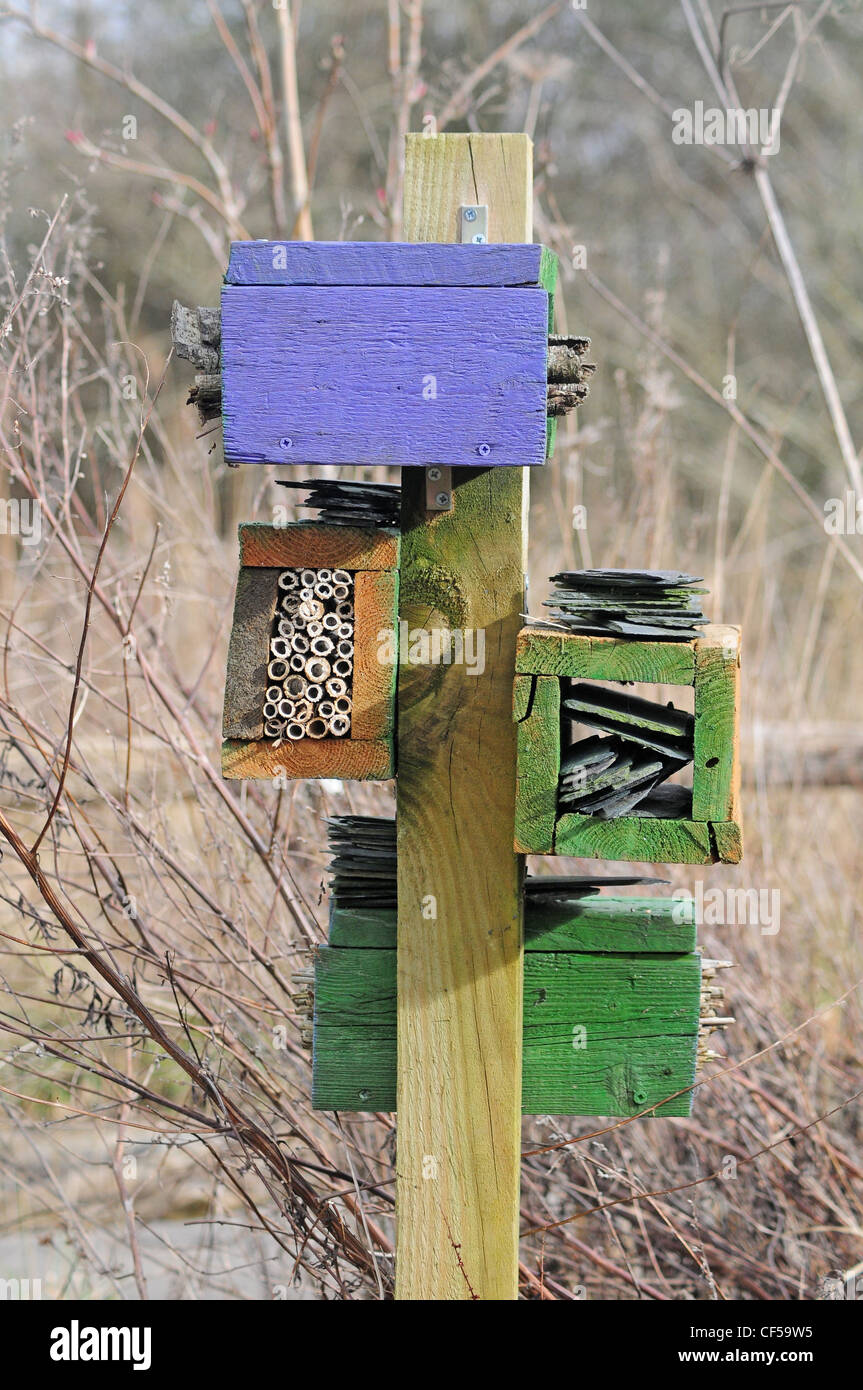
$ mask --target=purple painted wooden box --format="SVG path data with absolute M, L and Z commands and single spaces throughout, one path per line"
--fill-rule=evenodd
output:
M 232 462 L 295 463 L 306 465 L 524 466 L 544 463 L 547 449 L 547 345 L 557 258 L 541 246 L 362 243 L 290 243 L 261 241 L 234 244 L 222 294 L 222 402 L 225 456 Z

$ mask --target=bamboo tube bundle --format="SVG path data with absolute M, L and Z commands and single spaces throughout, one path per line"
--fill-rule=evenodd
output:
M 354 577 L 347 570 L 324 568 L 283 569 L 278 576 L 278 601 L 269 645 L 268 684 L 263 710 L 264 736 L 275 741 L 348 737 L 351 729 L 353 663 L 354 659 Z
M 709 1040 L 713 1032 L 722 1030 L 733 1025 L 737 1020 L 731 1015 L 722 1015 L 721 1011 L 724 998 L 724 989 L 717 981 L 717 971 L 732 968 L 733 962 L 726 960 L 717 960 L 704 958 L 702 962 L 702 977 L 697 1056 L 697 1071 L 702 1070 L 710 1061 L 721 1060 L 721 1055 L 709 1048 Z

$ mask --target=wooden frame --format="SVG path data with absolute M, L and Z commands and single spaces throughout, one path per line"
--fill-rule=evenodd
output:
M 739 798 L 739 693 L 740 631 L 735 627 L 711 625 L 693 642 L 667 642 L 591 636 L 527 627 L 518 636 L 513 702 L 518 742 L 515 846 L 520 852 L 658 863 L 738 863 L 743 853 Z M 663 819 L 631 814 L 607 821 L 585 814 L 558 814 L 558 784 L 561 754 L 561 679 L 657 683 L 694 687 L 695 710 L 692 809 L 689 819 Z
M 352 528 L 302 522 L 282 527 L 259 523 L 239 526 L 240 566 L 228 658 L 223 721 L 222 774 L 227 779 L 284 777 L 291 778 L 388 779 L 395 775 L 394 727 L 397 657 L 399 536 L 391 530 Z M 266 689 L 269 640 L 276 608 L 278 575 L 282 569 L 326 566 L 348 570 L 354 577 L 355 632 L 354 637 L 353 710 L 350 736 L 343 738 L 304 739 L 278 744 L 264 737 L 262 712 Z M 384 660 L 378 638 L 382 631 L 391 631 L 394 639 Z
M 701 957 L 695 950 L 695 928 L 691 908 L 675 899 L 587 897 L 577 906 L 544 903 L 526 905 L 523 1035 L 522 1109 L 525 1114 L 686 1116 L 691 1113 L 701 1022 Z M 396 1106 L 396 913 L 394 909 L 345 910 L 333 903 L 328 945 L 315 953 L 313 1106 L 318 1109 L 353 1111 L 393 1111 Z

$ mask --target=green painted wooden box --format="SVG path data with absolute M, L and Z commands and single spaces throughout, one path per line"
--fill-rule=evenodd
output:
M 690 1114 L 700 1037 L 702 961 L 696 950 L 692 905 L 685 900 L 596 896 L 586 897 L 578 904 L 527 903 L 525 913 L 523 1112 L 528 1114 L 684 1116 Z M 393 1111 L 396 1106 L 396 909 L 345 910 L 333 904 L 328 944 L 316 952 L 314 999 L 313 1106 L 320 1110 Z
M 517 726 L 517 791 L 515 847 L 519 852 L 650 863 L 738 863 L 742 855 L 742 832 L 739 803 L 739 699 L 740 629 L 712 624 L 694 641 L 680 642 L 589 636 L 534 627 L 524 627 L 518 636 L 513 711 Z M 558 803 L 561 751 L 561 680 L 687 685 L 694 688 L 694 742 L 691 813 L 687 818 L 667 819 L 634 813 L 606 820 L 588 814 L 560 813 Z
M 225 778 L 292 778 L 385 779 L 395 776 L 394 724 L 397 657 L 399 536 L 395 531 L 302 522 L 285 526 L 247 524 L 239 526 L 240 566 L 229 649 L 223 720 L 222 773 Z

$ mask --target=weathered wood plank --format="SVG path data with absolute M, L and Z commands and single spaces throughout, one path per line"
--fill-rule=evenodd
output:
M 599 896 L 584 898 L 577 907 L 551 902 L 527 902 L 525 908 L 525 950 L 558 950 L 621 953 L 684 953 L 694 951 L 696 943 L 696 930 L 692 905 L 680 900 L 654 897 L 619 897 Z
M 738 820 L 739 776 L 739 700 L 740 630 L 734 627 L 711 625 L 695 643 L 696 670 L 693 781 L 693 815 L 694 819 L 724 822 Z
M 278 594 L 277 583 L 279 570 L 273 568 L 241 569 L 238 577 L 228 654 L 223 715 L 223 738 L 257 739 L 263 736 L 263 706 L 267 684 L 267 665 L 269 657 L 269 645 Z
M 584 858 L 598 858 L 615 861 L 623 860 L 635 863 L 691 863 L 704 864 L 714 862 L 715 856 L 709 823 L 690 820 L 670 820 L 633 816 L 623 816 L 610 820 L 601 820 L 593 816 L 567 813 L 558 820 L 555 833 L 555 854 Z
M 711 822 L 710 829 L 716 845 L 716 857 L 719 862 L 731 864 L 739 863 L 743 856 L 743 841 L 742 828 L 738 822 Z
M 317 465 L 451 465 L 479 467 L 540 465 L 545 462 L 546 428 L 547 293 L 543 290 L 334 287 L 225 286 L 222 293 L 222 407 L 225 456 L 236 462 Z
M 353 699 L 351 740 L 392 740 L 395 720 L 395 689 L 397 665 L 398 601 L 398 572 L 394 570 L 370 571 L 356 571 L 354 594 L 355 621 L 354 642 Z M 391 647 L 381 640 L 382 633 L 393 633 Z
M 267 523 L 243 523 L 238 528 L 240 544 L 240 564 L 247 567 L 308 568 L 343 568 L 352 572 L 358 570 L 387 570 L 397 568 L 399 556 L 399 537 L 396 532 L 382 529 L 340 527 L 311 522 L 300 522 L 279 528 Z
M 422 244 L 374 242 L 300 242 L 256 241 L 232 243 L 226 283 L 235 285 L 351 286 L 412 287 L 549 287 L 550 265 L 558 260 L 547 248 L 532 244 Z
M 515 849 L 523 853 L 553 853 L 560 765 L 560 682 L 556 676 L 536 676 L 533 681 L 529 711 L 517 724 L 517 780 L 515 834 Z
M 692 902 L 667 898 L 601 897 L 584 898 L 577 906 L 525 902 L 525 951 L 575 951 L 601 953 L 640 953 L 670 954 L 692 952 L 696 947 L 696 932 Z M 397 915 L 394 908 L 345 909 L 333 906 L 330 914 L 328 940 L 331 947 L 396 949 Z
M 555 631 L 538 627 L 525 627 L 519 632 L 516 656 L 516 671 L 571 678 L 687 685 L 693 684 L 695 676 L 695 644 L 691 642 L 638 641 L 630 639 L 592 636 Z
M 699 956 L 597 955 L 566 952 L 531 952 L 525 957 L 523 1038 L 524 1042 L 523 1112 L 577 1115 L 630 1115 L 655 1105 L 657 1114 L 682 1115 L 690 1113 L 691 1093 L 661 1104 L 694 1082 L 700 1002 L 701 965 Z M 396 1102 L 396 956 L 392 950 L 320 949 L 316 958 L 313 1104 L 318 1109 L 391 1110 Z
M 529 709 L 533 688 L 533 678 L 529 675 L 519 675 L 514 678 L 513 689 L 513 718 L 517 722 L 525 717 Z
M 314 739 L 305 738 L 293 743 L 286 741 L 276 748 L 271 740 L 228 740 L 222 743 L 222 776 L 226 779 L 270 779 L 282 774 L 288 779 L 309 778 L 333 778 L 345 780 L 386 780 L 396 775 L 392 743 L 385 740 L 363 741 L 350 738 L 334 738 Z
M 516 731 L 511 716 L 515 640 L 525 603 L 527 475 L 522 469 L 496 468 L 480 472 L 454 469 L 454 510 L 426 517 L 424 476 L 404 471 L 400 615 L 413 626 L 428 625 L 436 611 L 450 627 L 486 630 L 486 670 L 470 677 L 463 667 L 400 667 L 398 687 L 398 1018 L 397 1297 L 445 1300 L 515 1298 L 517 1294 L 522 1016 L 521 862 L 513 851 Z M 405 234 L 411 241 L 457 241 L 459 205 L 488 204 L 491 240 L 526 241 L 531 238 L 532 158 L 527 136 L 475 135 L 407 136 Z M 508 391 L 500 426 L 508 432 L 521 408 Z M 440 461 L 449 465 L 463 461 L 457 450 Z M 518 300 L 536 291 L 500 291 Z M 431 896 L 437 919 L 423 913 Z M 542 442 L 545 446 L 545 405 L 542 401 Z

